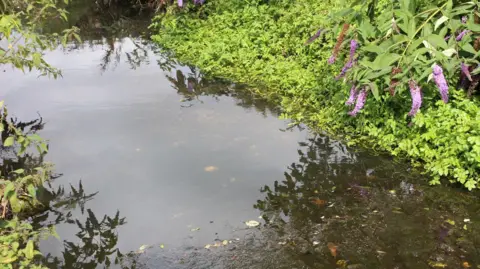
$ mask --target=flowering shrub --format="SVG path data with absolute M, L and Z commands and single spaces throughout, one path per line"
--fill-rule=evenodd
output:
M 376 0 L 356 1 L 351 7 L 332 14 L 331 18 L 342 21 L 343 25 L 328 63 L 334 63 L 345 38 L 352 40 L 349 58 L 337 78 L 345 77 L 346 81 L 365 91 L 371 92 L 377 101 L 385 101 L 389 96 L 383 92 L 389 90 L 391 96 L 403 96 L 402 92 L 409 88 L 412 101 L 412 107 L 408 115 L 414 117 L 422 105 L 422 94 L 435 96 L 434 83 L 444 104 L 449 102 L 449 89 L 461 81 L 471 95 L 478 84 L 480 68 L 471 68 L 478 65 L 477 52 L 480 40 L 476 40 L 476 32 L 480 30 L 480 25 L 475 23 L 479 20 L 473 12 L 480 6 L 477 0 L 462 4 L 454 4 L 453 0 L 449 0 L 438 6 L 419 5 L 413 0 L 392 1 L 375 14 Z M 354 116 L 363 106 L 367 94 L 358 94 L 356 107 L 350 114 Z M 360 46 L 358 57 L 354 60 L 358 39 Z M 347 104 L 351 104 L 352 93 Z

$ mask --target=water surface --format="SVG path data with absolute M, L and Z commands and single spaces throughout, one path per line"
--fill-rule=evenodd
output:
M 301 128 L 289 128 L 288 121 L 278 119 L 276 105 L 267 103 L 250 94 L 247 88 L 227 81 L 205 77 L 194 67 L 183 66 L 157 52 L 155 46 L 141 39 L 125 38 L 114 41 L 106 40 L 46 54 L 49 62 L 63 70 L 63 79 L 52 80 L 9 70 L 0 75 L 5 89 L 3 96 L 13 114 L 24 120 L 35 118 L 38 111 L 46 123 L 40 134 L 51 142 L 47 158 L 62 176 L 53 181 L 54 187 L 63 186 L 68 194 L 70 184 L 78 191 L 80 180 L 84 193 L 72 193 L 81 204 L 60 207 L 39 219 L 42 223 L 57 222 L 59 235 L 64 242 L 53 239 L 42 242 L 40 250 L 50 254 L 51 268 L 59 265 L 54 256 L 65 258 L 65 268 L 84 268 L 104 264 L 105 253 L 131 253 L 123 261 L 125 267 L 135 262 L 137 267 L 154 268 L 426 268 L 447 266 L 454 268 L 480 265 L 478 197 L 450 187 L 429 187 L 422 183 L 426 180 L 401 163 L 345 146 L 339 142 Z M 259 221 L 260 226 L 249 229 L 244 223 L 249 220 Z M 105 239 L 107 243 L 97 243 L 92 237 Z M 90 226 L 97 227 L 98 233 L 94 235 Z M 104 215 L 113 219 L 101 222 Z

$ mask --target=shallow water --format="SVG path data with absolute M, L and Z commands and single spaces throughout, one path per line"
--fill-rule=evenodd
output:
M 51 254 L 49 261 L 52 268 L 62 265 L 54 257 L 64 260 L 63 268 L 93 268 L 105 263 L 104 256 L 116 257 L 128 253 L 122 260 L 123 265 L 147 268 L 427 268 L 435 267 L 463 268 L 480 266 L 479 205 L 477 197 L 451 187 L 430 187 L 423 184 L 425 180 L 405 165 L 380 156 L 347 147 L 336 141 L 300 128 L 288 128 L 288 122 L 277 118 L 275 106 L 253 96 L 244 87 L 221 80 L 205 78 L 194 67 L 182 66 L 156 52 L 155 47 L 140 39 L 125 38 L 114 43 L 106 41 L 47 54 L 49 62 L 63 70 L 63 79 L 53 80 L 8 70 L 0 75 L 5 90 L 2 95 L 12 112 L 22 120 L 36 119 L 38 111 L 46 122 L 40 135 L 50 140 L 50 151 L 46 157 L 62 175 L 53 182 L 54 187 L 63 186 L 68 194 L 70 184 L 78 190 L 80 180 L 85 194 L 71 194 L 80 203 L 68 205 L 58 200 L 51 205 L 54 210 L 37 218 L 40 223 L 58 223 L 57 230 L 64 243 L 52 238 L 41 243 L 41 251 Z M 250 220 L 261 222 L 258 227 L 248 229 L 244 222 Z M 126 221 L 102 219 L 104 215 L 114 218 L 117 211 Z

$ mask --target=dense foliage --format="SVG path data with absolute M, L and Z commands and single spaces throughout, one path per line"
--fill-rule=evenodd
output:
M 182 60 L 198 66 L 206 72 L 255 86 L 258 93 L 264 97 L 279 101 L 283 109 L 283 117 L 304 122 L 341 137 L 350 144 L 365 144 L 375 149 L 388 152 L 396 156 L 406 157 L 432 176 L 431 184 L 439 184 L 442 179 L 460 183 L 469 189 L 476 188 L 479 180 L 480 150 L 479 102 L 475 99 L 469 99 L 465 90 L 455 87 L 459 81 L 468 88 L 475 89 L 477 54 L 474 47 L 474 35 L 477 27 L 473 13 L 476 2 L 465 4 L 449 1 L 401 1 L 397 2 L 381 1 L 375 6 L 368 1 L 355 1 L 350 9 L 343 10 L 347 4 L 338 0 L 327 1 L 301 0 L 295 1 L 228 0 L 224 1 L 208 1 L 200 8 L 190 5 L 185 8 L 170 7 L 165 14 L 158 15 L 152 25 L 159 33 L 152 38 Z M 356 103 L 354 110 L 344 104 Z M 352 83 L 358 86 L 352 89 Z

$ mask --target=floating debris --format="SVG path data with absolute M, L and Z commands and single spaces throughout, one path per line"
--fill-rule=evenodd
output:
M 249 227 L 255 227 L 261 224 L 259 222 L 254 220 L 251 220 L 244 223 Z
M 208 166 L 204 168 L 204 171 L 207 172 L 213 172 L 218 170 L 219 168 L 215 166 Z
M 143 252 L 151 246 L 148 245 L 142 245 L 136 252 L 140 254 L 143 253 L 145 253 Z
M 191 232 L 198 231 L 201 229 L 198 227 L 190 229 Z

